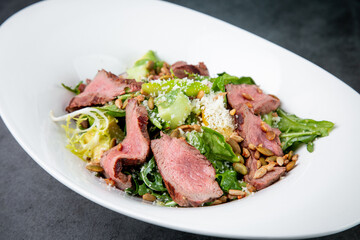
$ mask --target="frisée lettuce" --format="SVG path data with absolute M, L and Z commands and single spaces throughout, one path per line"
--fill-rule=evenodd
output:
M 123 140 L 124 136 L 123 132 L 117 124 L 117 120 L 113 117 L 105 114 L 100 110 L 95 108 L 86 108 L 58 117 L 51 116 L 53 121 L 65 121 L 65 124 L 61 126 L 65 131 L 68 142 L 66 147 L 74 154 L 85 161 L 90 159 L 95 162 L 99 162 L 103 152 L 108 150 L 112 147 L 111 142 L 114 137 L 118 141 Z M 81 123 L 88 120 L 89 126 L 88 128 L 84 128 Z

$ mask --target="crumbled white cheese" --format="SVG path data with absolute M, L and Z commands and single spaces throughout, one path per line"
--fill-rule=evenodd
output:
M 202 111 L 203 111 L 203 116 L 202 114 L 203 120 L 202 125 L 210 128 L 219 132 L 225 136 L 228 137 L 231 135 L 235 128 L 233 116 L 230 115 L 229 110 L 225 108 L 224 103 L 224 97 L 212 92 L 212 93 L 208 94 L 203 97 L 200 102 Z
M 276 124 L 280 122 L 281 118 L 279 117 L 274 117 L 271 119 L 275 122 L 273 123 L 277 123 Z
M 214 84 L 207 79 L 203 80 L 202 79 L 201 83 L 208 86 L 210 89 L 212 86 Z

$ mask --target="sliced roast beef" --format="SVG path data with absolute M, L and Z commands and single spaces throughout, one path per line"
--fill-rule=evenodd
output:
M 163 133 L 161 139 L 151 140 L 151 147 L 160 172 L 162 176 L 168 191 L 173 200 L 181 206 L 192 206 L 196 207 L 219 197 L 223 194 L 223 193 L 215 179 L 215 170 L 209 160 L 194 147 L 190 145 L 184 140 L 171 137 Z
M 171 66 L 171 68 L 175 76 L 179 78 L 184 78 L 188 76 L 187 72 L 188 73 L 192 73 L 197 74 L 204 76 L 209 76 L 209 74 L 208 70 L 206 66 L 203 62 L 201 62 L 197 65 L 190 65 L 183 61 L 178 61 Z
M 123 166 L 129 166 L 138 165 L 144 163 L 149 153 L 150 147 L 150 139 L 147 130 L 148 117 L 147 112 L 144 106 L 139 106 L 135 99 L 130 99 L 126 107 L 126 126 L 127 134 L 123 142 L 112 148 L 103 154 L 101 160 L 101 165 L 104 169 L 106 176 L 116 181 L 117 185 L 121 190 L 131 186 L 131 176 L 127 176 L 121 173 Z
M 247 159 L 246 164 L 247 168 L 249 169 L 249 173 L 244 177 L 245 181 L 249 183 L 254 186 L 257 190 L 260 190 L 267 187 L 278 180 L 279 180 L 282 175 L 284 175 L 285 171 L 285 167 L 276 167 L 271 171 L 266 173 L 263 177 L 256 179 L 253 178 L 257 169 L 257 160 L 253 157 L 254 153 L 252 152 L 251 151 L 251 156 Z
M 275 110 L 280 106 L 280 101 L 277 97 L 263 93 L 256 85 L 241 84 L 237 85 L 233 84 L 227 84 L 226 87 L 228 102 L 230 106 L 238 111 L 243 104 L 247 103 L 251 104 L 255 114 L 265 114 Z
M 112 100 L 118 96 L 124 94 L 128 90 L 129 92 L 140 91 L 142 83 L 136 81 L 132 79 L 128 79 L 120 78 L 113 74 L 104 70 L 100 70 L 92 81 L 89 81 L 88 85 L 83 90 L 80 94 L 71 99 L 70 103 L 66 109 L 69 112 L 79 109 L 83 107 L 98 105 L 102 105 Z M 83 88 L 85 86 L 80 86 Z
M 253 113 L 251 109 L 249 109 L 244 103 L 236 113 L 235 119 L 237 124 L 237 130 L 240 136 L 245 139 L 242 143 L 244 147 L 248 147 L 250 143 L 256 146 L 263 143 L 263 147 L 271 150 L 274 154 L 278 156 L 282 156 L 283 154 L 280 141 L 279 136 L 281 132 L 277 128 L 272 128 L 266 123 L 262 122 L 261 118 Z M 268 133 L 273 133 L 273 140 L 269 140 L 271 135 Z M 263 130 L 261 126 L 263 123 L 263 129 L 267 129 L 268 134 Z
M 237 130 L 240 136 L 244 138 L 244 141 L 241 143 L 243 147 L 248 147 L 250 143 L 257 147 L 261 143 L 265 148 L 269 149 L 277 156 L 282 156 L 283 154 L 279 138 L 280 132 L 278 129 L 272 128 L 267 124 L 261 121 L 261 118 L 253 113 L 244 103 L 240 108 L 235 118 L 237 123 Z M 274 182 L 278 180 L 285 172 L 285 167 L 276 167 L 271 171 L 267 172 L 263 177 L 256 179 L 253 178 L 255 173 L 257 170 L 257 161 L 254 157 L 254 152 L 250 150 L 251 156 L 246 160 L 246 165 L 250 172 L 244 177 L 246 182 L 250 183 L 252 185 L 258 190 L 265 188 L 270 185 Z M 274 133 L 267 136 L 265 129 L 269 132 Z M 271 140 L 269 139 L 274 138 Z

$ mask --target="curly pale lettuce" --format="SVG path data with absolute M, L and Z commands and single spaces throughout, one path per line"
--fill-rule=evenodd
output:
M 58 117 L 51 116 L 53 121 L 64 121 L 67 123 L 62 126 L 65 131 L 68 142 L 66 147 L 74 154 L 85 161 L 92 161 L 99 162 L 103 152 L 109 150 L 111 147 L 111 142 L 113 138 L 117 139 L 119 141 L 124 138 L 124 134 L 117 124 L 116 118 L 104 114 L 101 110 L 94 108 L 86 108 Z M 90 126 L 86 129 L 80 124 L 84 121 L 88 121 Z

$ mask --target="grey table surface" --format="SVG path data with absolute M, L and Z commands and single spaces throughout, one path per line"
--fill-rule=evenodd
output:
M 217 239 L 212 237 L 203 236 L 172 230 L 135 220 L 102 207 L 90 201 L 69 189 L 52 177 L 33 161 L 14 139 L 0 119 L 0 157 L 1 161 L 0 176 L 0 239 Z M 199 11 L 223 20 L 244 29 L 279 45 L 307 59 L 331 73 L 360 93 L 360 1 L 353 0 L 343 1 L 292 1 L 288 0 L 274 1 L 255 0 L 251 1 L 221 1 L 215 0 L 201 1 L 171 0 L 171 2 Z M 37 1 L 29 0 L 21 0 L 5 1 L 1 0 L 0 5 L 0 23 L 4 22 L 10 16 L 25 7 Z M 360 239 L 360 225 L 346 231 L 317 239 Z

